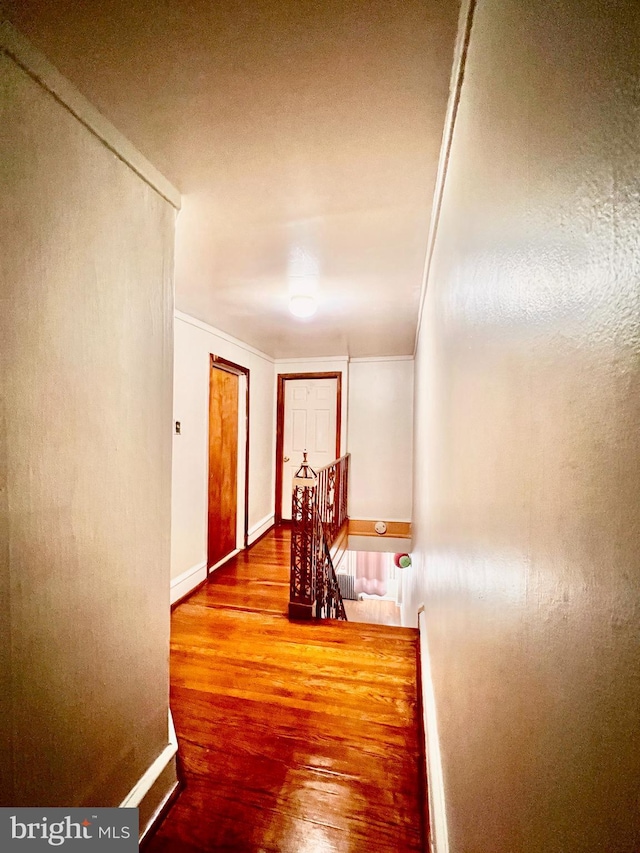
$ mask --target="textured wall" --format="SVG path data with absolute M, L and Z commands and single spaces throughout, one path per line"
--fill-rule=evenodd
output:
M 3 695 L 2 722 L 3 750 L 13 751 L 13 764 L 3 755 L 1 805 L 117 805 L 167 744 L 169 602 L 173 209 L 16 64 L 0 54 L 1 273 L 2 409 L 0 423 L 2 629 Z
M 417 604 L 425 601 L 452 853 L 636 853 L 640 848 L 640 106 L 640 5 L 630 0 L 557 4 L 540 0 L 478 0 L 417 359 L 415 524 L 417 535 L 415 569 L 409 577 L 406 613 L 413 621 Z
M 413 360 L 352 361 L 349 366 L 349 405 L 348 448 L 351 453 L 349 511 L 350 518 L 411 521 L 412 482 L 411 484 L 413 413 Z

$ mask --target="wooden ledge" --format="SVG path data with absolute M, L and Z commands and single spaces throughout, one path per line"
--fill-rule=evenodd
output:
M 400 538 L 411 539 L 411 522 L 399 521 L 387 521 L 379 519 L 386 522 L 387 528 L 385 534 L 380 534 L 376 533 L 375 528 L 376 521 L 372 520 L 365 520 L 349 519 L 349 525 L 348 532 L 350 536 L 372 536 L 380 539 L 389 538 Z

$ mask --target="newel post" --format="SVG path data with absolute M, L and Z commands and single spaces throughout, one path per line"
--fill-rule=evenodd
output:
M 313 515 L 317 475 L 308 463 L 306 450 L 303 455 L 303 461 L 293 480 L 292 509 L 291 556 L 289 616 L 292 619 L 310 619 L 314 617 L 315 594 L 315 560 Z

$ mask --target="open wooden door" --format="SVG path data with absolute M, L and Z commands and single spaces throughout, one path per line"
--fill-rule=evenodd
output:
M 236 549 L 237 538 L 238 462 L 238 410 L 239 376 L 212 364 L 210 370 L 209 431 L 208 523 L 208 568 L 214 566 Z

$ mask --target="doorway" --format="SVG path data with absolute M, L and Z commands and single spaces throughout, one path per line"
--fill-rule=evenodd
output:
M 316 470 L 340 457 L 341 409 L 341 372 L 330 373 L 280 374 L 278 378 L 276 450 L 276 524 L 291 519 L 291 481 L 302 461 L 302 452 L 307 450 L 309 464 Z
M 249 369 L 211 354 L 209 384 L 208 504 L 207 535 L 207 574 L 247 544 L 248 540 L 249 415 Z

